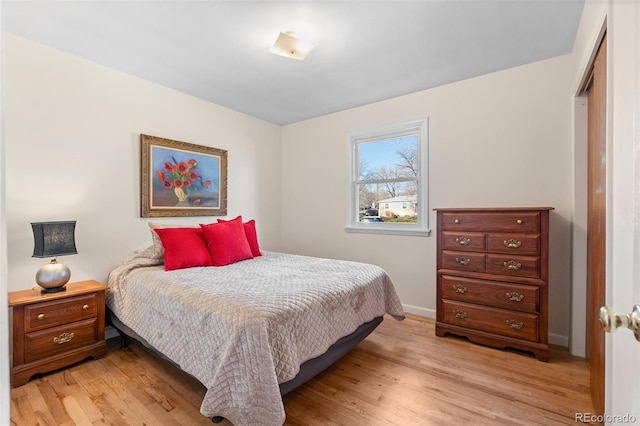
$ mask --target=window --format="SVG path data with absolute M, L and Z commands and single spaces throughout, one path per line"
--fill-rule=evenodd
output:
M 428 163 L 427 159 L 428 145 L 427 140 L 428 120 L 418 121 L 358 132 L 351 134 L 349 144 L 349 194 L 347 232 L 374 233 L 429 236 L 428 222 L 427 189 Z

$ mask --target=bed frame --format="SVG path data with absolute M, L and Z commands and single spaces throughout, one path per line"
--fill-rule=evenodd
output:
M 363 324 L 352 333 L 341 338 L 335 343 L 323 354 L 315 358 L 305 361 L 300 367 L 298 374 L 292 379 L 279 385 L 281 395 L 283 396 L 305 383 L 329 367 L 352 349 L 363 340 L 383 321 L 383 317 L 381 316 Z M 107 320 L 107 324 L 113 326 L 121 335 L 123 349 L 128 344 L 127 339 L 132 339 L 139 342 L 145 347 L 160 357 L 170 362 L 180 369 L 180 367 L 156 349 L 134 331 L 124 324 L 115 316 L 111 310 L 107 308 L 106 316 Z M 216 416 L 212 418 L 213 423 L 218 423 L 222 421 L 224 417 Z

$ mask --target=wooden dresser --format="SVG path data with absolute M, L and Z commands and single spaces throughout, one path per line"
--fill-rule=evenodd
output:
M 550 207 L 526 208 L 449 208 L 435 209 L 437 213 L 437 307 L 436 336 L 443 336 L 447 333 L 463 336 L 474 342 L 501 348 L 510 347 L 533 352 L 538 359 L 544 361 L 548 360 L 548 255 L 549 215 Z
M 64 367 L 82 360 L 87 357 L 101 358 L 105 353 L 105 294 L 106 286 L 94 280 L 66 284 L 66 291 L 55 293 L 41 294 L 39 287 L 29 290 L 10 292 L 8 296 L 9 306 L 12 310 L 12 356 L 11 385 L 15 387 L 25 384 L 34 374 L 47 372 Z

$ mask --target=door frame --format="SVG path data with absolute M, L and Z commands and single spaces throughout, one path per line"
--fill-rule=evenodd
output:
M 607 20 L 604 16 L 599 29 L 590 43 L 590 53 L 582 66 L 580 76 L 574 92 L 574 130 L 573 181 L 572 251 L 571 284 L 571 319 L 569 345 L 569 349 L 572 354 L 581 357 L 587 357 L 587 309 L 588 303 L 587 280 L 587 241 L 588 161 L 588 111 L 587 92 L 592 75 L 593 63 L 607 31 Z M 608 263 L 605 268 L 610 269 Z M 606 156 L 609 160 L 609 151 Z M 607 134 L 607 146 L 609 141 Z
M 608 135 L 608 101 L 609 79 L 607 75 L 609 58 L 606 44 L 607 22 L 605 17 L 593 45 L 586 65 L 583 69 L 574 101 L 575 144 L 574 149 L 574 209 L 572 231 L 572 337 L 570 341 L 570 349 L 572 353 L 590 359 L 591 375 L 591 394 L 596 414 L 603 414 L 605 403 L 605 369 L 606 355 L 604 334 L 594 313 L 600 305 L 605 304 L 606 296 L 607 277 L 599 275 L 593 280 L 588 271 L 597 272 L 599 268 L 591 269 L 590 240 L 596 241 L 597 233 L 604 233 L 597 239 L 606 253 L 599 270 L 606 275 L 610 268 L 607 258 L 610 248 L 609 228 L 610 208 L 610 139 Z M 605 222 L 602 229 L 592 236 L 593 227 L 591 223 L 593 211 L 592 197 L 599 198 L 593 192 L 592 185 L 604 181 L 605 188 L 604 199 L 597 204 L 604 208 Z M 600 151 L 593 152 L 594 144 L 602 144 L 606 161 L 604 175 L 595 178 L 599 179 L 595 183 L 592 174 L 592 155 L 600 156 Z M 593 127 L 595 123 L 591 123 L 591 108 L 604 108 L 604 129 Z M 594 86 L 596 77 L 604 85 L 605 99 L 600 96 L 592 98 L 593 90 L 603 90 Z M 601 74 L 596 75 L 596 63 L 605 54 L 604 82 Z M 605 141 L 593 140 L 592 131 L 602 135 Z M 602 105 L 593 107 L 590 103 L 597 99 Z M 598 289 L 591 287 L 597 283 L 602 286 Z M 593 351 L 594 346 L 600 350 Z M 598 306 L 592 305 L 595 300 Z M 594 377 L 597 371 L 598 377 Z

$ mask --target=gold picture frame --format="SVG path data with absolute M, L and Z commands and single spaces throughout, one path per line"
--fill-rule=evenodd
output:
M 141 183 L 141 217 L 216 216 L 227 215 L 227 151 L 215 148 L 148 135 L 140 134 Z

